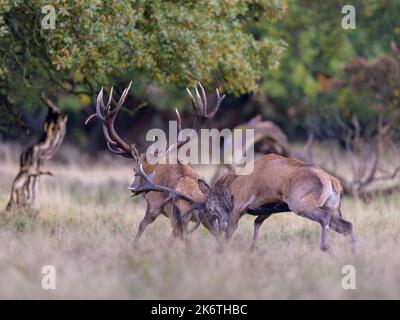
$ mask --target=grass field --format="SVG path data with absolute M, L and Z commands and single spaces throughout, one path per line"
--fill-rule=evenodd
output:
M 335 254 L 329 255 L 319 250 L 320 226 L 290 213 L 273 216 L 262 227 L 259 240 L 259 250 L 252 254 L 249 249 L 252 233 L 253 216 L 243 218 L 230 246 L 220 253 L 210 234 L 202 227 L 191 235 L 192 254 L 185 253 L 184 246 L 178 241 L 172 249 L 166 246 L 171 230 L 168 219 L 161 217 L 145 231 L 138 249 L 132 249 L 131 243 L 144 212 L 144 200 L 130 197 L 127 187 L 132 177 L 132 166 L 127 162 L 121 162 L 116 166 L 101 164 L 49 164 L 49 168 L 56 173 L 56 177 L 42 177 L 40 189 L 41 198 L 40 213 L 35 217 L 19 211 L 0 212 L 0 298 L 36 299 L 91 298 L 156 299 L 206 299 L 210 298 L 243 299 L 307 299 L 400 298 L 400 194 L 366 204 L 344 198 L 344 217 L 353 222 L 357 241 L 358 254 L 353 257 L 346 239 L 332 232 L 328 237 Z M 0 209 L 6 206 L 13 177 L 17 171 L 16 161 L 4 158 L 0 166 Z M 55 290 L 43 290 L 41 285 L 43 265 L 54 265 L 57 273 Z M 356 270 L 356 290 L 344 290 L 341 285 L 344 275 L 341 271 L 344 265 L 353 265 Z

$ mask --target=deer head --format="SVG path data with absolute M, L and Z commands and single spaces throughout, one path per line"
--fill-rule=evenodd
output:
M 199 186 L 202 192 L 203 192 L 207 199 L 206 203 L 204 205 L 204 209 L 211 217 L 215 217 L 217 220 L 219 225 L 220 231 L 225 232 L 228 224 L 228 220 L 229 214 L 233 208 L 233 197 L 223 188 L 211 188 L 207 183 L 202 180 L 199 181 Z

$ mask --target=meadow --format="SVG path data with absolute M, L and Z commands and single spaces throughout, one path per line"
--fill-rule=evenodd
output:
M 51 161 L 46 167 L 55 173 L 55 177 L 42 177 L 40 188 L 40 210 L 36 215 L 22 210 L 0 211 L 0 299 L 92 299 L 288 299 L 369 299 L 400 299 L 400 194 L 365 203 L 348 198 L 343 199 L 343 217 L 353 222 L 357 241 L 358 255 L 352 255 L 347 240 L 340 235 L 331 232 L 328 239 L 334 253 L 330 255 L 319 250 L 320 226 L 290 213 L 273 216 L 262 226 L 256 252 L 250 252 L 250 246 L 254 217 L 246 216 L 240 222 L 239 228 L 229 246 L 219 251 L 214 238 L 202 226 L 190 236 L 192 247 L 191 253 L 186 252 L 182 243 L 178 240 L 173 248 L 167 246 L 171 228 L 169 220 L 162 217 L 147 228 L 136 250 L 131 245 L 139 223 L 144 214 L 145 204 L 141 198 L 132 198 L 127 188 L 133 177 L 133 165 L 128 161 L 111 158 L 100 161 L 82 158 L 70 162 Z M 0 208 L 5 208 L 13 178 L 18 170 L 16 156 L 0 156 Z M 56 290 L 44 290 L 41 285 L 43 265 L 54 265 L 56 269 Z M 356 269 L 356 289 L 342 289 L 342 267 L 350 264 Z M 210 169 L 199 168 L 200 175 L 210 175 Z

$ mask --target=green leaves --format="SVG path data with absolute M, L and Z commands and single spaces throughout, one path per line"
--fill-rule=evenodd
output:
M 162 86 L 173 84 L 184 87 L 194 85 L 197 81 L 237 94 L 258 90 L 258 84 L 264 69 L 270 66 L 276 67 L 284 49 L 284 43 L 275 38 L 267 37 L 256 39 L 244 30 L 248 24 L 261 19 L 272 22 L 284 15 L 285 1 L 176 1 L 141 0 L 119 1 L 51 0 L 56 11 L 56 29 L 45 30 L 40 26 L 44 15 L 41 11 L 42 6 L 50 4 L 48 0 L 27 1 L 1 0 L 0 5 L 0 70 L 5 70 L 0 77 L 1 85 L 8 95 L 20 96 L 19 89 L 23 83 L 33 100 L 40 93 L 56 94 L 68 91 L 62 83 L 69 82 L 72 92 L 75 86 L 74 75 L 79 74 L 79 85 L 86 84 L 88 90 L 100 84 L 107 85 L 126 74 L 143 74 Z M 17 47 L 21 49 L 17 53 L 11 54 Z M 33 66 L 32 61 L 39 62 Z

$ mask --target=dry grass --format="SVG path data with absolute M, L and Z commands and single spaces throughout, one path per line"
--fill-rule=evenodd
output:
M 319 250 L 320 229 L 318 225 L 291 214 L 283 214 L 272 217 L 263 225 L 259 242 L 260 251 L 250 254 L 249 246 L 252 233 L 252 216 L 244 217 L 231 245 L 222 252 L 218 252 L 214 239 L 202 227 L 191 236 L 193 248 L 191 255 L 185 254 L 182 243 L 177 242 L 173 249 L 168 249 L 167 240 L 171 230 L 168 219 L 160 218 L 146 230 L 138 250 L 132 248 L 131 243 L 144 212 L 143 200 L 130 198 L 126 188 L 132 177 L 131 167 L 126 161 L 124 166 L 114 170 L 109 166 L 97 164 L 82 167 L 53 165 L 51 169 L 58 175 L 54 178 L 42 177 L 41 192 L 41 211 L 37 217 L 32 217 L 23 212 L 0 213 L 0 298 L 42 298 L 59 299 L 67 298 L 198 299 L 208 298 L 257 299 L 301 299 L 400 298 L 400 258 L 399 254 L 400 236 L 400 195 L 384 199 L 377 199 L 369 204 L 355 202 L 350 199 L 344 199 L 344 215 L 354 223 L 358 242 L 358 255 L 352 257 L 347 241 L 339 235 L 331 233 L 329 239 L 335 254 L 331 256 Z M 0 207 L 4 208 L 8 199 L 11 182 L 17 170 L 15 162 L 4 160 L 0 167 Z M 57 290 L 43 290 L 41 286 L 41 267 L 49 264 L 55 266 L 57 271 Z M 342 267 L 348 264 L 354 265 L 357 272 L 357 290 L 342 290 Z

